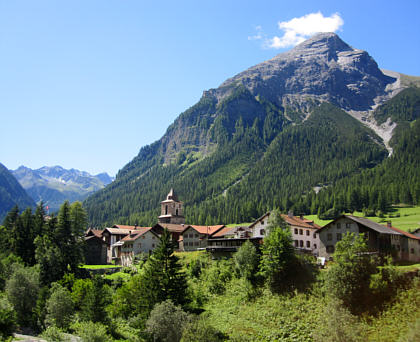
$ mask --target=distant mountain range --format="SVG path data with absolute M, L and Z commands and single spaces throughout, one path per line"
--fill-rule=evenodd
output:
M 86 172 L 73 169 L 68 170 L 58 166 L 49 167 L 45 166 L 35 170 L 22 166 L 15 170 L 11 170 L 12 173 L 33 200 L 37 203 L 43 201 L 45 205 L 49 207 L 50 212 L 58 209 L 65 199 L 71 202 L 78 200 L 82 201 L 91 194 L 103 188 L 114 180 L 106 173 L 101 173 L 97 175 L 92 175 Z
M 89 197 L 85 202 L 91 224 L 98 225 L 121 223 L 147 225 L 155 222 L 159 209 L 159 203 L 173 186 L 184 203 L 187 223 L 203 224 L 247 222 L 274 207 L 301 213 L 323 212 L 333 207 L 340 210 L 352 207 L 377 209 L 379 200 L 381 208 L 387 203 L 420 203 L 420 122 L 420 78 L 380 69 L 374 59 L 366 52 L 350 46 L 333 33 L 321 33 L 305 41 L 291 50 L 250 68 L 227 80 L 218 88 L 205 91 L 199 102 L 181 114 L 169 127 L 161 139 L 140 149 L 139 154 L 120 171 L 113 183 Z
M 0 163 L 0 225 L 4 218 L 9 211 L 16 205 L 21 209 L 25 209 L 28 207 L 34 207 L 35 203 L 33 200 L 26 192 L 11 173 L 4 165 Z

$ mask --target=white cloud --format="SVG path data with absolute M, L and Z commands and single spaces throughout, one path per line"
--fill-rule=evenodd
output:
M 259 40 L 263 39 L 263 33 L 262 28 L 261 26 L 257 26 L 255 27 L 256 33 L 256 34 L 252 36 L 248 36 L 248 40 Z
M 324 17 L 320 11 L 316 13 L 311 13 L 298 18 L 294 18 L 288 21 L 279 22 L 278 25 L 279 29 L 284 31 L 283 36 L 275 36 L 272 38 L 266 38 L 264 44 L 265 47 L 276 48 L 276 49 L 290 47 L 297 45 L 316 33 L 323 32 L 336 32 L 343 26 L 344 22 L 340 15 L 337 13 L 333 14 L 329 17 Z M 259 28 L 255 37 L 259 36 L 258 40 L 263 38 L 262 30 Z

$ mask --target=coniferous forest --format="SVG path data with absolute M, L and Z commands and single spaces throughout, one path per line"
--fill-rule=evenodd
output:
M 85 201 L 90 223 L 95 227 L 119 223 L 149 225 L 154 224 L 159 211 L 159 204 L 171 187 L 175 188 L 185 205 L 187 222 L 197 224 L 222 224 L 251 221 L 269 209 L 276 207 L 283 211 L 291 210 L 299 214 L 317 214 L 324 218 L 331 218 L 342 212 L 350 212 L 357 210 L 376 213 L 387 211 L 391 205 L 400 203 L 416 205 L 420 203 L 419 146 L 420 123 L 416 120 L 420 114 L 420 90 L 416 88 L 406 89 L 392 99 L 376 109 L 374 114 L 378 121 L 384 121 L 384 117 L 391 117 L 397 124 L 390 144 L 392 154 L 387 150 L 379 137 L 372 131 L 340 109 L 330 104 L 314 103 L 309 117 L 302 121 L 303 114 L 286 108 L 279 108 L 265 100 L 252 97 L 245 88 L 238 86 L 231 96 L 215 109 L 213 102 L 205 97 L 196 105 L 185 112 L 168 130 L 167 135 L 178 125 L 191 125 L 190 130 L 211 131 L 211 153 L 204 157 L 191 146 L 180 148 L 179 152 L 171 152 L 172 159 L 163 160 L 160 141 L 142 148 L 138 156 L 120 171 L 114 182 Z M 246 111 L 241 114 L 244 102 L 253 104 L 253 116 Z M 211 125 L 205 113 L 214 112 L 221 113 Z

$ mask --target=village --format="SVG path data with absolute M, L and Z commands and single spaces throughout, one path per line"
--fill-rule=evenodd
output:
M 158 244 L 160 236 L 166 228 L 169 231 L 178 251 L 187 252 L 191 251 L 204 250 L 210 253 L 213 259 L 218 259 L 228 257 L 239 249 L 242 244 L 249 240 L 257 247 L 263 243 L 264 238 L 268 233 L 267 228 L 270 212 L 264 214 L 248 226 L 242 226 L 228 227 L 224 225 L 204 226 L 185 223 L 183 203 L 178 198 L 172 188 L 166 198 L 161 203 L 161 214 L 158 219 L 158 223 L 151 227 L 144 227 L 115 224 L 102 230 L 88 229 L 85 235 L 85 239 L 88 246 L 85 258 L 87 264 L 95 265 L 113 264 L 127 266 L 132 265 L 137 255 L 151 254 Z M 392 226 L 391 221 L 384 225 L 372 221 L 366 218 L 349 215 L 343 215 L 322 227 L 307 219 L 303 216 L 294 216 L 293 211 L 282 215 L 284 220 L 290 228 L 294 247 L 297 252 L 313 255 L 322 264 L 332 259 L 336 245 L 346 233 L 364 234 L 370 253 L 391 254 L 395 260 L 414 262 L 420 262 L 420 228 L 412 234 Z

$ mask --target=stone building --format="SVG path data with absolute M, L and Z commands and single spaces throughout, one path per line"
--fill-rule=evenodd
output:
M 161 202 L 161 214 L 158 219 L 158 223 L 169 224 L 175 224 L 179 225 L 181 224 L 185 224 L 185 218 L 183 214 L 183 204 L 178 198 L 173 189 L 171 189 L 167 196 L 166 200 Z

